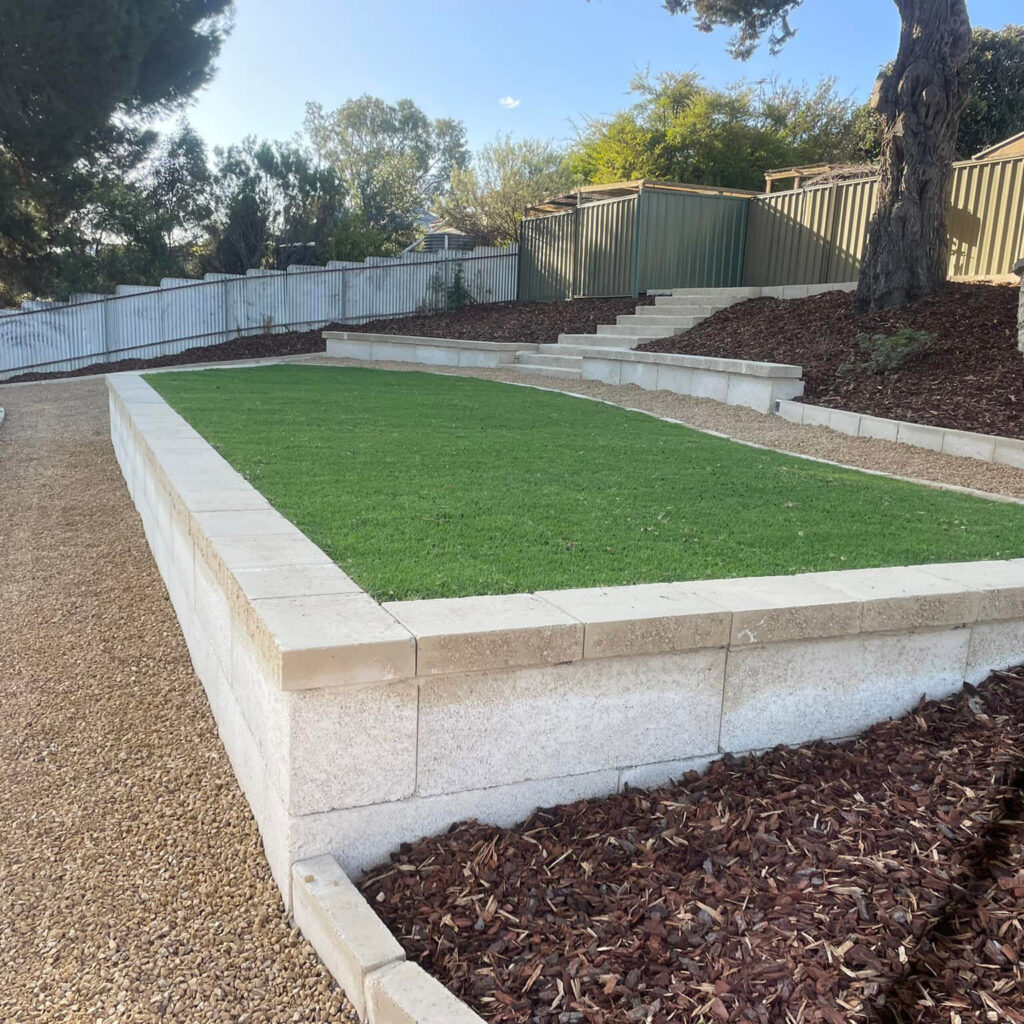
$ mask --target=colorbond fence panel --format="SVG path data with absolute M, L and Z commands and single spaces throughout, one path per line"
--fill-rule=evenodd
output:
M 577 269 L 573 295 L 594 297 L 631 295 L 634 288 L 634 265 L 636 245 L 636 221 L 637 195 L 624 198 L 591 203 L 577 208 Z
M 568 212 L 523 220 L 522 229 L 519 298 L 534 301 L 572 297 L 624 296 L 651 289 L 738 285 L 742 268 L 748 201 L 743 198 L 707 195 L 647 187 L 630 196 L 583 204 Z
M 638 252 L 637 291 L 642 291 L 680 287 L 725 287 L 738 285 L 741 280 L 748 206 L 748 199 L 662 192 L 651 189 L 643 191 L 640 203 L 641 234 Z
M 566 300 L 572 297 L 575 256 L 575 216 L 573 211 L 549 216 L 527 219 L 522 222 L 519 270 L 519 299 L 532 301 Z
M 877 193 L 877 179 L 869 178 L 756 197 L 751 200 L 742 283 L 749 285 L 817 284 L 854 280 L 859 272 Z M 1000 277 L 1009 274 L 1024 248 L 1024 158 L 962 162 L 955 165 L 949 226 L 950 262 L 950 277 Z

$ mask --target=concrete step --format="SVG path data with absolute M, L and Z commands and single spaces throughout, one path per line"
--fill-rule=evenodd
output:
M 516 363 L 515 367 L 519 370 L 560 379 L 575 380 L 581 379 L 582 369 L 572 369 L 536 363 Z
M 520 364 L 539 365 L 557 368 L 582 370 L 582 356 L 569 352 L 560 351 L 556 352 L 550 350 L 559 349 L 558 345 L 543 346 L 547 351 L 524 351 L 516 353 L 515 363 Z
M 706 318 L 702 316 L 682 316 L 656 315 L 639 317 L 628 315 L 620 315 L 617 319 L 617 323 L 621 325 L 629 325 L 633 324 L 663 327 L 673 327 L 680 331 L 688 330 Z
M 563 334 L 559 336 L 558 345 L 577 346 L 584 346 L 588 348 L 603 347 L 630 347 L 630 340 L 639 337 L 655 337 L 664 335 L 643 333 L 643 335 L 637 335 L 630 332 L 610 332 L 603 328 L 598 334 Z M 657 328 L 653 329 L 657 332 Z
M 609 335 L 636 339 L 641 338 L 659 338 L 670 336 L 670 330 L 660 326 L 643 323 L 631 323 L 627 324 L 599 325 L 598 333 L 605 336 Z
M 538 353 L 546 355 L 569 356 L 580 358 L 593 354 L 596 348 L 614 347 L 628 350 L 637 339 L 619 336 L 617 346 L 608 346 L 586 345 L 560 342 L 556 344 L 539 344 L 537 349 Z
M 686 297 L 671 296 L 657 297 L 654 307 L 639 307 L 649 309 L 667 309 L 683 311 L 691 313 L 708 315 L 733 304 L 714 301 L 699 302 Z
M 641 319 L 652 318 L 697 316 L 705 319 L 708 314 L 701 312 L 697 312 L 687 307 L 682 308 L 678 310 L 674 307 L 654 306 L 648 307 L 641 307 L 637 309 L 636 313 L 632 315 Z M 703 309 L 708 307 L 699 307 Z
M 729 287 L 727 288 L 684 288 L 672 289 L 672 296 L 681 296 L 719 301 L 725 300 L 731 302 L 759 296 L 761 292 L 760 287 Z

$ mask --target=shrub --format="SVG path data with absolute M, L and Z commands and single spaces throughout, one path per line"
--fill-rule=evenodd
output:
M 865 359 L 867 368 L 872 374 L 885 375 L 903 368 L 934 345 L 935 336 L 929 332 L 903 328 L 892 335 L 870 335 L 863 333 L 857 336 L 858 346 Z M 844 368 L 851 368 L 848 363 Z
M 440 271 L 435 273 L 428 287 L 428 295 L 420 307 L 420 312 L 447 311 L 456 311 L 474 303 L 474 296 L 466 284 L 462 265 L 457 263 L 451 282 L 446 281 L 447 275 Z

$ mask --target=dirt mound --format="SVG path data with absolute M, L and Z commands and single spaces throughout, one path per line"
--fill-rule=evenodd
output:
M 723 310 L 684 334 L 643 344 L 640 349 L 799 364 L 805 369 L 805 402 L 938 426 L 1024 438 L 1024 355 L 1017 348 L 1017 288 L 1008 285 L 949 284 L 941 291 L 898 311 L 854 317 L 849 293 L 831 292 L 800 300 L 754 299 Z M 903 329 L 928 332 L 934 340 L 905 366 L 888 374 L 872 373 L 857 342 L 859 334 L 890 336 Z
M 659 790 L 635 791 L 540 811 L 512 830 L 469 823 L 408 846 L 363 879 L 362 890 L 411 955 L 490 1021 L 520 1024 L 666 1024 L 670 1021 L 829 1022 L 1024 1022 L 1024 836 L 1020 737 L 1024 721 L 1024 677 L 1018 669 L 943 702 L 930 702 L 841 746 L 822 744 L 718 762 L 707 772 Z

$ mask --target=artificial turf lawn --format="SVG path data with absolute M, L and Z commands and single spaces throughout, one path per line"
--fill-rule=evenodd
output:
M 551 392 L 456 376 L 351 368 L 286 365 L 236 370 L 221 369 L 149 375 L 148 382 L 260 491 L 362 586 L 380 600 L 443 597 L 1024 556 L 1024 507 L 942 491 L 753 448 L 615 407 Z

